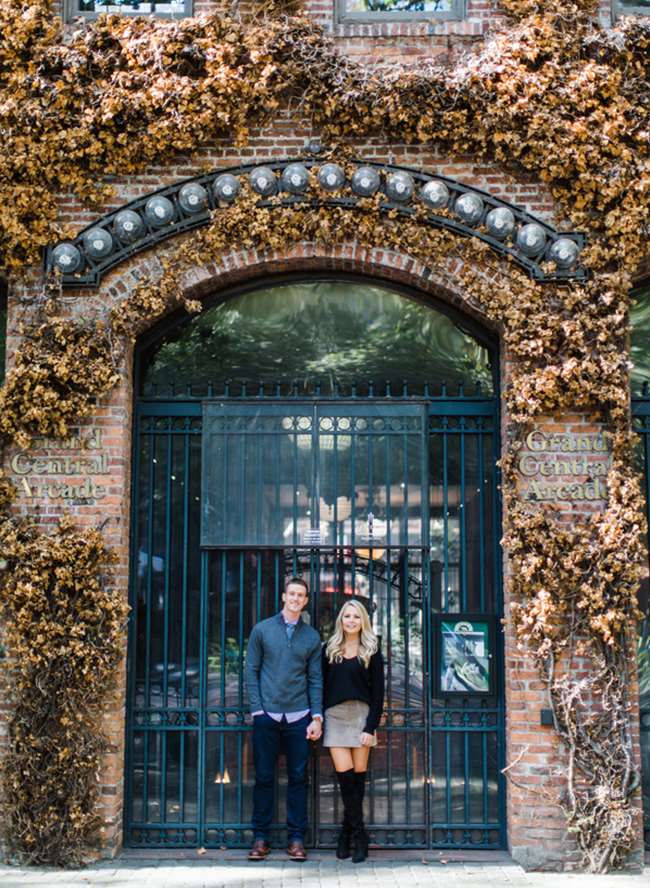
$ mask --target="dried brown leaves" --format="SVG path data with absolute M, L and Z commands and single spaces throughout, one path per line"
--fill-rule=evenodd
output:
M 96 399 L 113 388 L 119 379 L 114 363 L 109 341 L 101 325 L 91 322 L 75 321 L 59 316 L 52 316 L 27 329 L 13 368 L 9 370 L 4 384 L 0 390 L 0 440 L 13 441 L 26 448 L 34 435 L 65 437 L 68 433 L 69 425 L 88 415 Z
M 0 169 L 0 248 L 5 269 L 36 261 L 39 249 L 56 236 L 56 192 L 67 188 L 89 198 L 106 174 L 135 172 L 150 163 L 226 136 L 237 144 L 292 97 L 331 140 L 382 134 L 387 142 L 432 144 L 451 154 L 473 153 L 526 172 L 548 184 L 563 215 L 590 235 L 584 260 L 594 274 L 587 284 L 541 287 L 484 248 L 421 224 L 382 216 L 371 200 L 356 210 L 318 207 L 261 209 L 249 194 L 176 250 L 161 281 L 146 281 L 110 316 L 111 331 L 128 338 L 177 305 L 200 309 L 182 296 L 182 274 L 233 247 L 282 250 L 301 240 L 389 246 L 436 266 L 453 254 L 467 261 L 461 279 L 467 298 L 501 329 L 515 367 L 508 400 L 516 421 L 564 410 L 598 410 L 616 432 L 608 508 L 603 514 L 567 529 L 550 511 L 525 509 L 506 491 L 506 541 L 512 560 L 511 588 L 516 628 L 548 687 L 559 733 L 567 751 L 566 792 L 562 804 L 587 866 L 597 872 L 620 864 L 634 840 L 632 800 L 638 780 L 629 738 L 627 635 L 636 617 L 635 596 L 643 557 L 643 503 L 632 465 L 628 412 L 627 320 L 630 279 L 646 250 L 650 212 L 650 26 L 628 19 L 607 33 L 593 23 L 594 0 L 550 6 L 531 0 L 502 0 L 515 23 L 454 69 L 368 71 L 343 57 L 312 21 L 278 16 L 244 25 L 222 14 L 170 23 L 143 19 L 103 18 L 62 42 L 49 1 L 0 0 L 0 125 L 4 134 Z M 94 777 L 101 746 L 93 707 L 116 660 L 125 610 L 97 578 L 104 553 L 99 535 L 76 535 L 66 523 L 50 538 L 14 522 L 3 523 L 2 538 L 11 562 L 2 590 L 12 644 L 21 655 L 14 674 L 16 707 L 5 784 L 14 846 L 33 861 L 70 863 L 79 860 L 96 827 Z M 118 379 L 104 329 L 51 317 L 30 331 L 2 393 L 0 432 L 24 445 L 31 434 L 65 434 L 69 420 L 84 414 Z M 589 680 L 575 679 L 574 657 L 589 658 Z M 504 457 L 505 486 L 513 482 L 512 453 Z M 0 502 L 10 503 L 12 488 L 0 478 Z M 56 705 L 45 721 L 43 687 Z
M 51 535 L 42 534 L 28 522 L 9 519 L 6 515 L 0 517 L 0 550 L 9 567 L 0 574 L 0 612 L 5 622 L 12 709 L 9 719 L 9 744 L 2 761 L 3 830 L 8 851 L 33 864 L 78 865 L 86 860 L 89 848 L 98 843 L 101 822 L 97 807 L 98 797 L 97 775 L 105 745 L 100 729 L 101 711 L 122 654 L 127 607 L 122 593 L 111 586 L 107 571 L 113 556 L 108 552 L 101 533 L 96 530 L 76 531 L 69 519 L 63 519 Z

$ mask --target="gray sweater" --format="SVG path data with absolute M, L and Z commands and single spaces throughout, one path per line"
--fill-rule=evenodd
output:
M 321 643 L 319 633 L 300 618 L 289 643 L 284 622 L 281 613 L 255 624 L 249 638 L 246 661 L 246 682 L 251 712 L 263 710 L 267 712 L 286 713 L 310 710 L 314 714 L 322 714 Z

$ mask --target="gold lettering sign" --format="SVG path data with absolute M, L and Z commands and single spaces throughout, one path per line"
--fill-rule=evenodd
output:
M 519 454 L 517 466 L 520 478 L 519 490 L 522 498 L 529 501 L 571 503 L 592 503 L 608 499 L 607 478 L 610 466 L 609 436 L 607 432 L 586 433 L 566 432 L 547 432 L 542 429 L 537 429 L 527 434 Z
M 35 438 L 29 450 L 18 451 L 11 459 L 11 470 L 16 477 L 16 485 L 20 494 L 28 498 L 74 500 L 101 499 L 106 496 L 107 487 L 94 476 L 108 475 L 109 471 L 107 454 L 101 451 L 101 429 L 91 428 L 65 439 Z M 46 451 L 44 455 L 32 451 Z M 53 449 L 56 453 L 47 453 Z

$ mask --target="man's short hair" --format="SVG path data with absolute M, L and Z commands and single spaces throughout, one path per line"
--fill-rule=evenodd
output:
M 309 596 L 309 588 L 307 582 L 301 577 L 295 576 L 291 576 L 285 583 L 285 593 L 290 585 L 298 585 L 303 587 Z

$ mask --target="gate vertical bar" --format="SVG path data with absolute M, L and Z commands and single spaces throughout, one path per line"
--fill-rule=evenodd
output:
M 207 697 L 207 608 L 209 553 L 203 548 L 200 553 L 200 608 L 199 619 L 200 623 L 199 642 L 199 686 L 200 690 L 198 752 L 199 773 L 197 781 L 198 799 L 198 814 L 197 837 L 200 848 L 206 845 L 205 825 L 206 815 L 205 804 L 206 731 L 207 721 L 206 717 Z
M 477 451 L 478 465 L 477 469 L 479 488 L 478 486 L 479 500 L 479 548 L 480 568 L 479 572 L 480 604 L 481 611 L 485 611 L 486 606 L 485 593 L 485 505 L 484 450 L 484 443 L 485 435 L 483 434 L 484 422 L 483 417 L 478 417 L 476 421 L 477 423 Z
M 190 419 L 186 417 L 184 424 L 185 433 L 183 437 L 183 522 L 182 545 L 182 565 L 181 569 L 182 585 L 181 620 L 181 704 L 184 709 L 187 705 L 187 687 L 186 682 L 187 660 L 187 605 L 188 583 L 189 527 L 190 466 L 189 452 L 190 448 Z M 180 816 L 181 821 L 185 822 L 185 731 L 180 731 L 179 794 Z
M 166 557 L 164 561 L 163 615 L 163 646 L 162 701 L 165 711 L 169 706 L 169 617 L 170 599 L 169 594 L 170 584 L 172 547 L 171 540 L 171 516 L 173 461 L 173 420 L 168 418 L 167 439 L 165 489 L 165 541 Z M 160 784 L 161 790 L 160 813 L 162 822 L 167 822 L 167 754 L 168 732 L 163 730 L 161 738 L 161 771 Z

